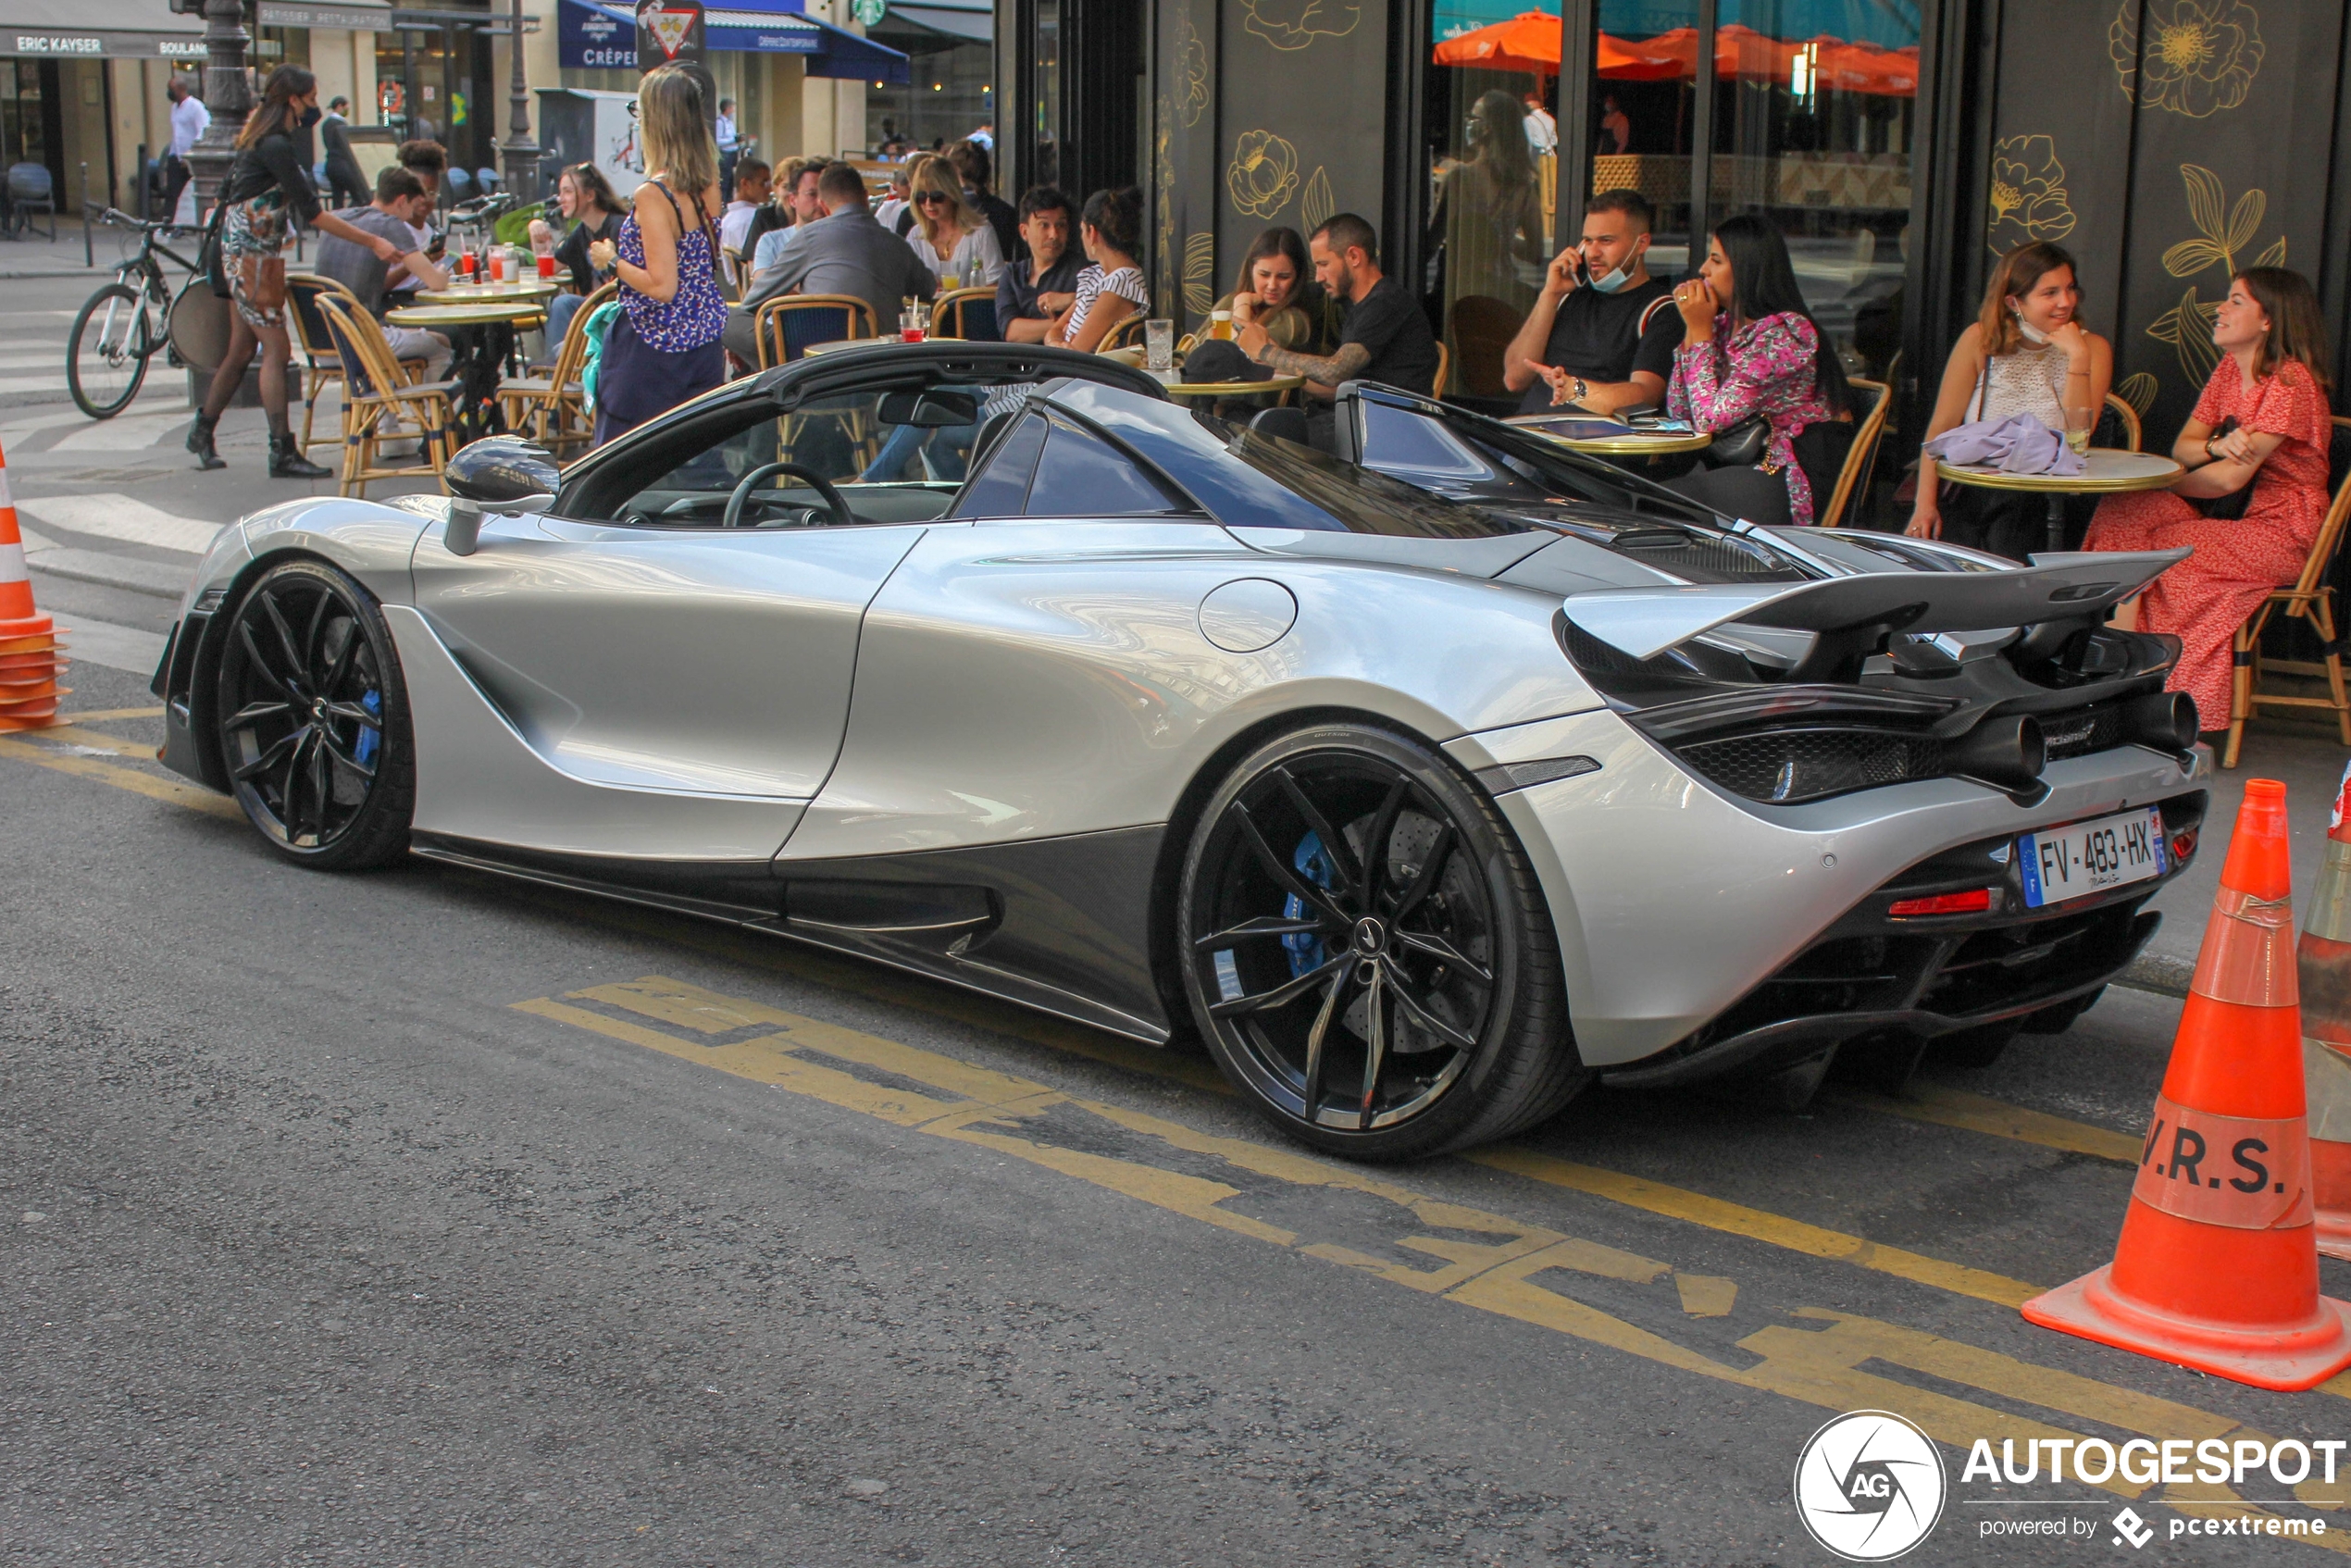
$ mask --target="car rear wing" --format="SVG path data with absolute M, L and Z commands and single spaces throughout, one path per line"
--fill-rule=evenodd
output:
M 1647 660 L 1730 622 L 1820 633 L 1965 631 L 2027 627 L 2052 620 L 2077 621 L 2098 617 L 2192 553 L 2185 548 L 2159 552 L 2044 554 L 2032 566 L 1999 571 L 1869 573 L 1799 583 L 1720 584 L 1597 590 L 1568 596 L 1562 613 L 1579 629 L 1636 659 Z

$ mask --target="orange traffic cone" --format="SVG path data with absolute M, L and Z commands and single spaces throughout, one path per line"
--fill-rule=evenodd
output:
M 58 698 L 70 691 L 58 685 L 57 675 L 67 663 L 60 652 L 62 644 L 52 619 L 36 613 L 18 519 L 7 487 L 4 454 L 0 454 L 0 732 L 56 725 Z
M 2288 1392 L 2309 1388 L 2351 1363 L 2351 1305 L 2319 1295 L 2295 974 L 2288 945 L 2291 929 L 2290 873 L 2283 783 L 2248 780 L 2164 1084 L 2158 1096 L 2113 1263 L 2023 1304 L 2027 1321 L 2255 1386 Z
M 2351 1259 L 2351 822 L 2346 822 L 2346 806 L 2351 806 L 2351 765 L 2347 767 L 2333 806 L 2325 852 L 2297 950 L 2307 1096 L 2308 1101 L 2317 1246 L 2322 1253 Z

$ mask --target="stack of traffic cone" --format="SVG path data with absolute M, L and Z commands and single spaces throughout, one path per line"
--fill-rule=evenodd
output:
M 57 677 L 68 662 L 61 653 L 63 643 L 51 618 L 36 613 L 18 519 L 7 487 L 4 454 L 0 454 L 0 731 L 35 728 L 56 724 L 58 699 L 70 691 L 58 685 Z
M 2303 1051 L 2308 1107 L 2317 1246 L 2322 1253 L 2351 1259 L 2351 821 L 2346 821 L 2346 807 L 2351 807 L 2351 765 L 2347 767 L 2334 804 L 2324 855 L 2297 949 Z
M 2030 1322 L 2258 1387 L 2284 1391 L 2307 1390 L 2351 1363 L 2351 1306 L 2320 1295 L 2292 925 L 2283 784 L 2248 780 L 2163 1088 L 2158 1099 L 2113 1263 L 2022 1305 Z

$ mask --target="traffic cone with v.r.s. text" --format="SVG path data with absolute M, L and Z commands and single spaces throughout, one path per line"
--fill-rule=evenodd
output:
M 2292 921 L 2284 786 L 2273 780 L 2249 779 L 2112 1263 L 2023 1304 L 2022 1314 L 2035 1324 L 2261 1388 L 2292 1392 L 2311 1388 L 2351 1363 L 2351 1305 L 2320 1295 Z
M 67 662 L 62 653 L 63 641 L 51 618 L 36 612 L 19 527 L 8 490 L 4 454 L 0 454 L 0 732 L 55 726 L 58 699 L 69 690 L 57 685 L 57 677 Z

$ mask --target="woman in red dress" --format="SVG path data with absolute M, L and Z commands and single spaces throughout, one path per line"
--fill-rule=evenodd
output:
M 2101 502 L 2084 542 L 2088 550 L 2141 551 L 2191 546 L 2196 554 L 2172 567 L 2115 617 L 2142 630 L 2178 636 L 2183 650 L 2167 685 L 2193 697 L 2206 736 L 2225 728 L 2230 710 L 2233 634 L 2271 591 L 2298 578 L 2327 509 L 2331 422 L 2323 321 L 2310 284 L 2300 274 L 2283 268 L 2256 268 L 2237 275 L 2218 310 L 2213 340 L 2223 355 L 2171 452 L 2189 470 L 2167 491 L 2109 496 Z M 2231 495 L 2251 485 L 2242 518 L 2209 517 L 2196 503 Z

